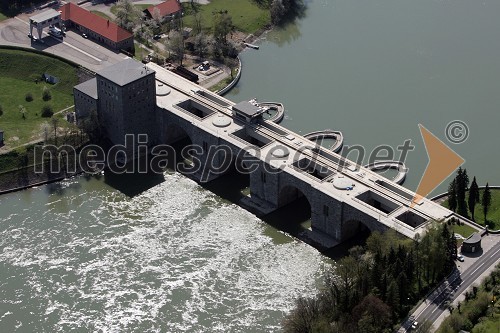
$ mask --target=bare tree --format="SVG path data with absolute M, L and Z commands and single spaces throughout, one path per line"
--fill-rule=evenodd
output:
M 116 5 L 116 23 L 121 27 L 129 31 L 133 31 L 139 21 L 141 21 L 142 26 L 142 12 L 135 6 L 133 4 L 131 0 L 119 0 Z
M 18 107 L 23 119 L 26 119 L 26 109 L 23 105 L 19 105 L 19 107 Z
M 54 132 L 54 143 L 57 147 L 57 131 L 59 120 L 57 117 L 54 117 L 51 119 Z
M 155 23 L 157 27 L 160 27 L 162 23 L 163 17 L 162 18 L 161 13 L 159 9 L 160 8 L 154 7 L 152 14 L 152 19 Z
M 194 32 L 198 34 L 200 34 L 202 31 L 202 16 L 200 12 L 197 12 L 194 16 Z
M 175 31 L 170 33 L 168 46 L 171 51 L 175 54 L 176 59 L 180 61 L 180 65 L 182 65 L 185 50 L 184 49 L 184 39 L 181 33 Z
M 194 43 L 194 49 L 197 54 L 200 58 L 203 58 L 206 53 L 208 53 L 208 47 L 209 45 L 207 36 L 202 32 L 198 34 L 194 37 L 193 45 Z

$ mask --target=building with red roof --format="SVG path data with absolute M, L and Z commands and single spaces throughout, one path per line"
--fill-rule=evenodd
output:
M 174 14 L 180 13 L 182 8 L 180 3 L 179 0 L 168 0 L 164 2 L 154 6 L 149 7 L 143 11 L 146 17 L 146 18 L 151 19 L 156 8 L 158 10 L 159 14 L 163 20 L 170 18 L 172 18 Z
M 92 13 L 84 9 L 73 3 L 68 3 L 60 7 L 61 18 L 67 28 L 72 27 L 91 38 L 115 50 L 125 50 L 132 53 L 134 48 L 133 38 L 133 34 L 122 28 L 113 22 Z

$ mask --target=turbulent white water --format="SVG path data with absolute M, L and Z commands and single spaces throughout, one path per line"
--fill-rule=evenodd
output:
M 2 332 L 67 332 L 73 330 L 111 332 L 273 332 L 278 330 L 283 316 L 293 305 L 293 300 L 300 295 L 310 295 L 316 292 L 316 281 L 327 262 L 317 251 L 299 241 L 291 239 L 285 243 L 276 243 L 269 235 L 269 226 L 238 206 L 223 201 L 214 194 L 178 174 L 167 174 L 165 182 L 133 198 L 129 198 L 100 181 L 80 179 L 0 197 L 0 325 Z

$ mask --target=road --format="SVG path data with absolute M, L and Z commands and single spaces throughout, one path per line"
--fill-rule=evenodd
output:
M 38 42 L 33 42 L 27 35 L 29 31 L 28 14 L 22 14 L 13 18 L 0 22 L 0 45 L 10 45 L 36 49 L 61 56 L 81 65 L 93 71 L 98 71 L 122 60 L 127 57 L 123 54 L 106 48 L 96 43 L 89 39 L 85 39 L 78 33 L 74 31 L 67 31 L 67 35 L 62 39 L 49 36 L 44 31 L 44 43 Z M 33 16 L 36 12 L 29 14 Z
M 419 309 L 409 317 L 415 319 L 408 319 L 403 325 L 398 332 L 407 332 L 414 320 L 420 323 L 427 321 L 434 324 L 439 317 L 446 311 L 448 311 L 447 307 L 448 301 L 450 304 L 472 285 L 477 282 L 480 275 L 490 267 L 496 264 L 500 258 L 500 242 L 497 242 L 490 250 L 484 253 L 479 257 L 475 261 L 471 266 L 461 273 L 457 270 L 440 286 L 436 290 L 426 301 L 427 304 L 423 310 Z

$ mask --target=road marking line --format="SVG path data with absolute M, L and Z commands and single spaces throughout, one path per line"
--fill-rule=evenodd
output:
M 474 271 L 472 271 L 470 275 L 472 276 L 480 267 L 484 265 L 484 261 L 482 264 L 481 262 L 481 266 L 480 264 Z
M 82 54 L 86 55 L 91 58 L 99 62 L 102 62 L 102 60 L 80 49 L 66 42 L 61 39 L 58 39 L 44 32 L 41 32 L 44 34 L 53 38 L 72 48 L 77 51 L 82 53 Z M 16 16 L 15 19 L 29 26 L 29 23 L 24 21 Z
M 497 253 L 500 251 L 500 249 L 498 250 L 489 257 L 492 257 Z

